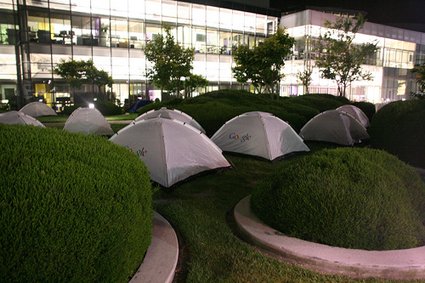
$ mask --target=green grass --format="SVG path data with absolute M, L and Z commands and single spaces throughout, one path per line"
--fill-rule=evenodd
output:
M 152 221 L 152 192 L 147 170 L 133 153 L 100 137 L 68 133 L 60 130 L 23 126 L 14 126 L 0 125 L 0 145 L 4 150 L 0 151 L 0 250 L 0 273 L 2 282 L 127 282 L 139 265 L 150 242 Z
M 106 120 L 111 121 L 116 121 L 133 120 L 138 117 L 137 113 L 125 113 L 125 114 L 109 116 L 106 116 Z
M 60 114 L 56 116 L 45 116 L 37 117 L 36 119 L 43 123 L 62 123 L 64 124 L 68 118 L 70 116 L 66 115 L 62 115 Z
M 410 248 L 425 244 L 425 186 L 417 173 L 395 157 L 383 151 L 361 148 L 337 148 L 339 149 L 324 150 L 286 162 L 276 169 L 273 175 L 259 186 L 252 195 L 251 202 L 253 209 L 262 220 L 283 233 L 307 240 L 340 247 L 376 250 Z
M 259 181 L 265 178 L 270 178 L 275 167 L 287 162 L 285 159 L 277 162 L 269 162 L 258 159 L 234 155 L 225 155 L 235 165 L 235 168 L 197 177 L 176 187 L 173 191 L 159 190 L 154 194 L 155 204 L 155 209 L 170 221 L 181 236 L 183 243 L 183 268 L 177 276 L 177 282 L 391 282 L 382 280 L 355 280 L 342 276 L 323 275 L 277 260 L 260 251 L 254 246 L 238 238 L 233 231 L 234 227 L 230 215 L 235 205 L 244 197 L 252 193 Z
M 171 190 L 161 190 L 157 189 L 154 195 L 154 208 L 170 221 L 181 238 L 182 267 L 177 272 L 176 282 L 391 282 L 393 281 L 371 279 L 363 280 L 355 280 L 341 276 L 322 275 L 275 259 L 239 238 L 234 234 L 234 224 L 229 216 L 232 212 L 234 205 L 247 195 L 251 194 L 253 190 L 262 179 L 270 177 L 275 168 L 288 161 L 287 159 L 282 160 L 271 163 L 259 159 L 235 155 L 225 155 L 236 166 L 232 169 L 198 176 L 178 185 Z M 228 97 L 229 101 L 220 103 L 221 99 L 216 100 L 208 96 L 201 96 L 196 99 L 189 99 L 185 101 L 160 104 L 156 103 L 144 108 L 143 112 L 163 106 L 180 109 L 186 112 L 184 107 L 190 108 L 190 114 L 198 120 L 200 116 L 212 125 L 209 131 L 213 133 L 221 124 L 213 119 L 219 119 L 224 120 L 222 113 L 229 116 L 233 115 L 230 109 L 241 102 L 235 103 L 232 97 Z M 322 109 L 329 107 L 335 108 L 346 103 L 344 99 L 333 103 L 334 97 L 321 96 L 304 99 L 310 106 L 303 105 L 303 98 L 282 98 L 282 104 L 293 99 L 292 107 L 301 106 L 312 115 Z M 313 151 L 325 148 L 335 148 L 333 144 L 306 142 Z M 207 107 L 203 108 L 202 103 L 216 106 L 213 111 L 206 112 Z M 248 107 L 244 106 L 247 110 L 258 110 L 256 104 Z M 301 115 L 300 121 L 305 121 L 305 115 Z M 320 97 L 326 99 L 325 103 L 320 101 Z M 246 110 L 238 107 L 238 111 Z M 219 108 L 223 103 L 224 109 Z

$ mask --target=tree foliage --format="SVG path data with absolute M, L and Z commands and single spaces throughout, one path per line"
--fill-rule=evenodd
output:
M 208 85 L 208 81 L 202 76 L 193 74 L 191 74 L 186 80 L 184 83 L 184 90 L 185 98 L 191 97 L 193 92 L 194 91 L 198 88 L 206 87 Z
M 234 76 L 238 82 L 245 83 L 250 81 L 258 93 L 268 92 L 272 93 L 275 87 L 283 76 L 281 73 L 281 69 L 285 64 L 284 60 L 291 52 L 291 48 L 296 41 L 286 33 L 285 30 L 279 28 L 275 34 L 270 37 L 265 39 L 264 42 L 260 43 L 255 47 L 251 49 L 246 45 L 241 45 L 233 50 L 233 58 L 236 64 L 232 69 Z
M 418 92 L 417 93 L 413 93 L 414 96 L 422 99 L 425 98 L 425 64 L 421 65 L 418 65 L 413 68 L 412 71 L 416 76 L 416 80 L 418 89 Z
M 160 88 L 161 92 L 165 90 L 180 97 L 180 91 L 186 89 L 191 90 L 201 86 L 205 86 L 208 82 L 202 77 L 191 73 L 194 56 L 194 48 L 183 48 L 176 42 L 170 30 L 170 27 L 166 26 L 165 28 L 165 36 L 161 34 L 156 35 L 144 48 L 145 56 L 153 65 L 148 71 L 148 78 L 152 81 L 154 85 Z M 191 93 L 184 93 L 187 96 Z
M 94 65 L 92 60 L 83 61 L 85 60 L 79 60 L 79 61 L 70 59 L 72 60 L 67 61 L 63 60 L 55 67 L 54 72 L 66 80 L 66 82 L 70 84 L 71 87 L 76 88 L 80 88 L 84 84 L 92 84 L 96 85 L 100 88 L 107 85 L 111 87 L 113 83 L 113 79 L 106 71 L 97 69 Z
M 376 44 L 372 43 L 356 44 L 354 41 L 356 33 L 362 28 L 365 22 L 365 18 L 360 14 L 353 17 L 345 16 L 337 18 L 335 22 L 326 21 L 324 26 L 330 29 L 325 34 L 320 36 L 315 48 L 319 55 L 316 61 L 316 66 L 320 68 L 322 78 L 336 80 L 339 96 L 346 96 L 346 89 L 353 81 L 362 80 L 372 80 L 372 74 L 362 69 L 361 65 L 365 63 L 370 56 L 374 55 L 377 49 Z
M 304 72 L 299 72 L 297 73 L 297 77 L 305 88 L 305 93 L 308 94 L 309 94 L 309 87 L 311 83 L 312 79 L 312 69 L 310 68 L 308 68 L 303 71 Z

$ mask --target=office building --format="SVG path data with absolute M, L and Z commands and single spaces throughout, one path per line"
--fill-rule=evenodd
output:
M 314 54 L 306 39 L 315 37 L 325 30 L 323 26 L 324 20 L 335 16 L 331 13 L 308 10 L 282 15 L 280 10 L 270 8 L 270 1 L 250 0 L 217 1 L 211 0 L 192 0 L 188 2 L 165 0 L 0 0 L 0 98 L 0 102 L 5 103 L 17 96 L 26 99 L 33 97 L 43 98 L 49 105 L 60 108 L 72 102 L 71 92 L 91 93 L 95 89 L 88 85 L 74 91 L 62 78 L 54 74 L 53 69 L 62 60 L 92 60 L 97 68 L 107 71 L 114 80 L 113 87 L 105 89 L 121 106 L 130 98 L 139 97 L 152 99 L 160 98 L 159 91 L 148 82 L 146 75 L 151 63 L 145 59 L 143 48 L 149 40 L 163 31 L 163 24 L 169 25 L 177 42 L 183 46 L 194 48 L 195 54 L 193 73 L 204 76 L 209 82 L 209 86 L 198 92 L 229 88 L 250 88 L 235 81 L 231 69 L 233 62 L 231 54 L 233 47 L 242 44 L 254 46 L 276 31 L 279 25 L 287 27 L 288 33 L 297 40 L 293 55 L 286 61 L 285 76 L 280 85 L 280 95 L 298 95 L 303 93 L 302 85 L 296 80 L 296 73 L 306 67 L 314 65 Z M 415 63 L 423 62 L 425 55 L 425 34 L 368 22 L 357 38 L 359 42 L 376 41 L 379 47 L 376 60 L 366 67 L 375 75 L 373 81 L 353 83 L 349 91 L 350 98 L 354 100 L 367 100 L 375 102 L 406 98 L 415 87 L 414 77 L 409 71 Z M 333 82 L 321 79 L 318 70 L 314 70 L 310 92 L 336 93 L 336 87 Z
M 354 42 L 358 44 L 367 43 L 376 43 L 378 48 L 375 58 L 371 58 L 362 67 L 371 73 L 374 78 L 370 81 L 355 81 L 347 90 L 349 99 L 357 101 L 367 101 L 378 103 L 409 98 L 411 92 L 416 91 L 416 82 L 415 77 L 411 70 L 415 64 L 425 64 L 425 33 L 368 22 L 366 22 L 362 29 L 356 34 Z M 308 91 L 312 93 L 324 93 L 337 94 L 337 87 L 334 81 L 321 78 L 319 70 L 314 67 L 314 59 L 318 55 L 312 46 L 314 40 L 328 31 L 324 26 L 325 21 L 335 21 L 337 14 L 333 11 L 322 11 L 309 9 L 281 16 L 280 25 L 286 27 L 289 34 L 296 39 L 293 54 L 287 61 L 283 72 L 286 76 L 281 82 L 280 95 L 297 95 L 302 94 L 306 91 L 297 77 L 297 73 L 303 71 L 308 68 L 312 68 L 312 81 Z
M 253 46 L 277 29 L 279 12 L 259 6 L 255 7 L 248 4 L 254 0 L 246 0 L 239 3 L 224 3 L 223 7 L 169 0 L 0 0 L 0 61 L 2 65 L 0 72 L 0 92 L 2 101 L 9 99 L 13 94 L 22 93 L 27 98 L 32 96 L 43 97 L 49 105 L 57 103 L 59 108 L 70 101 L 70 88 L 61 78 L 54 74 L 53 67 L 62 60 L 92 60 L 97 68 L 107 71 L 113 78 L 114 84 L 108 92 L 113 94 L 121 105 L 131 96 L 139 96 L 152 99 L 158 98 L 159 94 L 147 80 L 146 75 L 150 63 L 145 59 L 143 48 L 147 42 L 162 31 L 163 24 L 169 25 L 177 42 L 183 46 L 196 49 L 192 72 L 203 76 L 210 82 L 206 91 L 221 88 L 239 87 L 232 75 L 231 67 L 232 63 L 231 48 L 243 43 Z M 77 92 L 91 92 L 90 86 L 86 89 L 73 90 Z M 225 7 L 239 7 L 237 10 Z

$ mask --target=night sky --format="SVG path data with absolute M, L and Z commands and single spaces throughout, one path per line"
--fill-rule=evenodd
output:
M 361 10 L 367 12 L 366 18 L 371 22 L 379 23 L 411 29 L 425 32 L 425 0 L 270 0 L 270 6 L 285 11 L 298 10 L 303 9 L 308 6 L 313 7 L 335 7 L 352 10 Z

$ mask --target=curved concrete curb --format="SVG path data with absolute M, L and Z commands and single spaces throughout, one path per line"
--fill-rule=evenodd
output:
M 379 251 L 373 251 L 354 249 L 339 248 L 306 241 L 291 237 L 286 236 L 261 222 L 251 211 L 250 206 L 250 195 L 240 201 L 236 206 L 234 210 L 234 215 L 236 223 L 241 232 L 257 245 L 272 251 L 290 261 L 320 272 L 345 275 L 359 278 L 376 277 L 390 279 L 425 279 L 425 246 L 411 249 Z
M 156 212 L 154 212 L 152 239 L 151 244 L 148 249 L 143 262 L 133 277 L 129 282 L 132 283 L 171 283 L 173 280 L 175 271 L 177 264 L 179 252 L 179 247 L 177 237 L 172 227 L 166 219 Z

